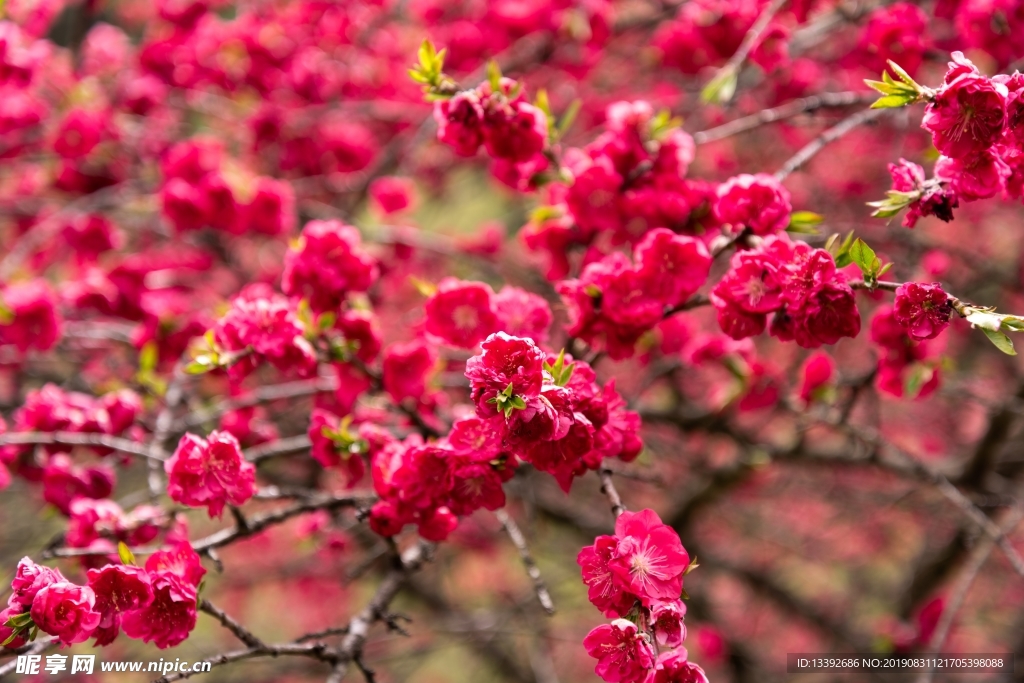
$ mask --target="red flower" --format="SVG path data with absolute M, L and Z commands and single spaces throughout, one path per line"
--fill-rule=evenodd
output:
M 741 174 L 720 185 L 716 193 L 714 208 L 715 215 L 721 223 L 733 226 L 733 230 L 738 231 L 748 227 L 755 235 L 767 235 L 784 231 L 788 225 L 792 209 L 789 192 L 773 176 L 766 174 Z
M 168 475 L 168 495 L 177 502 L 194 507 L 206 506 L 211 517 L 220 517 L 226 504 L 241 505 L 252 497 L 256 491 L 254 466 L 246 461 L 234 436 L 214 430 L 206 440 L 188 432 L 182 437 L 172 457 L 165 462 L 165 469 Z
M 196 625 L 197 596 L 195 587 L 177 574 L 169 571 L 151 571 L 149 575 L 151 580 L 154 598 L 147 607 L 124 613 L 122 620 L 122 628 L 127 636 L 136 639 L 140 639 L 147 643 L 152 642 L 160 649 L 165 649 L 179 644 L 185 640 Z
M 58 581 L 42 587 L 34 597 L 30 613 L 33 621 L 40 631 L 57 637 L 63 645 L 69 645 L 87 640 L 100 624 L 101 615 L 95 608 L 96 596 L 91 588 L 76 585 L 66 581 Z
M 543 379 L 543 365 L 546 355 L 532 340 L 508 335 L 501 332 L 489 336 L 481 345 L 481 353 L 467 360 L 465 375 L 470 381 L 473 399 L 477 407 L 477 414 L 486 419 L 494 416 L 502 409 L 492 400 L 511 386 L 512 395 L 520 397 L 525 401 L 539 396 Z
M 465 281 L 450 277 L 442 280 L 436 291 L 425 303 L 426 325 L 427 332 L 451 345 L 463 348 L 472 348 L 499 329 L 499 322 L 493 308 L 492 299 L 494 295 L 490 287 L 484 283 Z
M 339 309 L 347 293 L 366 291 L 378 277 L 378 269 L 375 260 L 362 249 L 360 236 L 355 228 L 334 220 L 326 221 L 312 221 L 306 225 L 296 245 L 289 250 L 285 257 L 284 272 L 282 276 L 282 290 L 289 295 L 306 298 L 314 311 L 335 311 Z
M 944 155 L 956 159 L 965 159 L 985 151 L 1000 139 L 1006 124 L 1008 91 L 1005 85 L 980 75 L 975 67 L 958 52 L 954 52 L 946 82 L 938 91 L 932 101 L 927 105 L 921 126 L 932 134 L 934 146 Z
M 108 564 L 101 569 L 89 569 L 88 574 L 88 582 L 96 596 L 96 610 L 102 615 L 96 634 L 95 646 L 107 645 L 115 639 L 119 632 L 123 615 L 127 612 L 148 607 L 155 597 L 149 575 L 138 567 Z
M 632 622 L 622 619 L 617 619 L 613 622 L 596 627 L 584 638 L 584 646 L 590 656 L 599 660 L 594 670 L 601 678 L 609 683 L 641 683 L 645 681 L 655 663 L 655 653 L 651 644 Z
M 492 298 L 493 310 L 499 321 L 499 329 L 512 336 L 532 338 L 538 345 L 546 342 L 553 317 L 550 307 L 544 298 L 516 287 L 506 286 Z
M 658 659 L 655 671 L 649 683 L 708 683 L 708 678 L 700 666 L 687 660 L 687 652 L 683 647 L 678 649 L 661 653 Z
M 588 600 L 608 617 L 625 616 L 638 600 L 636 596 L 624 589 L 621 583 L 611 571 L 609 564 L 615 556 L 618 541 L 616 537 L 604 535 L 596 538 L 594 544 L 583 548 L 578 555 L 577 562 L 582 570 L 583 581 L 588 587 Z
M 942 332 L 949 324 L 953 308 L 949 297 L 938 283 L 927 284 L 923 283 L 904 283 L 896 291 L 893 312 L 895 318 L 908 332 L 911 337 L 916 340 L 932 339 Z
M 819 351 L 810 355 L 804 363 L 801 369 L 801 384 L 799 395 L 802 401 L 810 404 L 815 398 L 819 389 L 829 384 L 835 374 L 835 362 L 825 351 Z
M 437 355 L 433 347 L 422 340 L 415 340 L 405 343 L 394 344 L 385 349 L 382 371 L 383 387 L 397 403 L 409 398 L 419 401 L 427 390 L 427 379 L 437 363 Z
M 12 593 L 8 599 L 8 607 L 20 614 L 29 610 L 37 593 L 43 588 L 53 583 L 66 581 L 59 570 L 36 564 L 28 557 L 24 557 L 17 565 L 16 573 L 11 585 Z
M 618 540 L 614 558 L 609 562 L 609 567 L 619 582 L 640 598 L 645 605 L 650 605 L 655 599 L 670 600 L 679 598 L 682 589 L 683 575 L 690 561 L 689 557 L 675 531 L 663 523 L 653 510 L 644 510 L 638 513 L 624 512 L 616 521 L 615 535 Z

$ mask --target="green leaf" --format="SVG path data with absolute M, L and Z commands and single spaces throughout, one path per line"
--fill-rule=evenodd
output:
M 537 91 L 534 104 L 542 111 L 546 114 L 550 120 L 552 117 L 550 102 L 546 90 L 542 88 Z
M 557 139 L 561 139 L 568 132 L 575 120 L 582 106 L 582 99 L 574 99 L 568 106 L 556 126 Z
M 333 328 L 337 320 L 337 316 L 336 313 L 328 311 L 320 315 L 317 320 L 317 326 L 318 330 L 323 331 Z
M 159 345 L 153 340 L 146 342 L 140 351 L 139 362 L 140 373 L 152 373 L 156 369 L 159 357 Z
M 137 566 L 136 559 L 133 553 L 127 545 L 123 541 L 119 541 L 117 548 L 119 557 L 123 565 L 132 566 Z
M 823 222 L 824 218 L 820 215 L 809 211 L 801 211 L 792 213 L 787 231 L 799 234 L 817 234 L 816 226 Z
M 901 67 L 897 63 L 890 59 L 887 62 L 889 66 L 899 79 L 903 81 L 907 85 L 911 87 L 916 91 L 920 92 L 922 89 L 920 85 Z M 885 75 L 889 75 L 887 71 Z
M 898 93 L 884 96 L 875 101 L 870 107 L 871 109 L 894 108 L 902 108 L 917 101 L 918 98 L 916 94 L 907 94 Z
M 499 66 L 496 61 L 492 60 L 488 62 L 487 69 L 487 77 L 493 93 L 497 93 L 501 92 L 501 84 L 502 74 Z
M 19 635 L 22 629 L 18 629 L 12 631 L 8 637 L 2 642 L 0 642 L 0 647 L 4 647 L 8 645 L 14 641 Z
M 437 289 L 436 285 L 432 283 L 412 275 L 408 278 L 410 283 L 414 286 L 418 293 L 425 297 L 429 297 L 436 293 Z
M 877 258 L 875 252 L 861 239 L 857 238 L 851 245 L 848 251 L 851 261 L 857 265 L 861 270 L 865 277 L 870 277 L 874 276 L 880 266 L 880 262 Z
M 708 104 L 714 103 L 723 104 L 731 100 L 737 87 L 738 77 L 734 69 L 728 68 L 720 71 L 704 88 L 701 92 L 701 101 Z
M 217 367 L 216 363 L 212 362 L 209 356 L 203 355 L 197 357 L 185 366 L 184 370 L 186 374 L 195 375 L 199 375 L 207 373 L 213 370 Z
M 985 328 L 981 328 L 983 332 L 996 347 L 1005 354 L 1013 356 L 1017 355 L 1012 340 L 1006 335 L 1001 332 L 995 331 Z

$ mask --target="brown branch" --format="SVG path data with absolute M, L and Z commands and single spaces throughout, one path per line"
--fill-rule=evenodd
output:
M 207 599 L 202 599 L 199 604 L 200 611 L 207 613 L 215 618 L 227 629 L 246 645 L 253 649 L 264 649 L 267 647 L 261 640 L 224 612 L 211 603 Z
M 777 107 L 766 109 L 751 115 L 745 116 L 707 130 L 695 132 L 692 137 L 695 143 L 699 145 L 727 138 L 766 125 L 802 114 L 808 114 L 824 108 L 839 108 L 868 103 L 877 98 L 877 93 L 871 92 L 846 91 L 835 93 L 824 93 L 791 101 Z
M 11 432 L 0 434 L 0 445 L 48 445 L 53 444 L 87 446 L 103 447 L 131 455 L 155 460 L 162 463 L 164 459 L 154 455 L 149 447 L 131 440 L 105 434 L 68 432 Z
M 602 468 L 598 470 L 598 474 L 601 484 L 601 492 L 606 495 L 609 501 L 613 515 L 618 518 L 626 509 L 622 502 L 621 498 L 613 482 L 611 469 Z
M 884 109 L 865 109 L 844 119 L 836 125 L 826 130 L 787 160 L 775 174 L 776 179 L 782 181 L 795 171 L 801 167 L 831 143 L 841 138 L 859 126 L 879 118 L 890 110 Z
M 494 513 L 503 526 L 513 544 L 516 548 L 534 586 L 534 590 L 541 605 L 545 612 L 550 615 L 554 614 L 555 608 L 552 599 L 538 567 L 530 551 L 522 532 L 512 517 L 503 509 L 498 509 Z

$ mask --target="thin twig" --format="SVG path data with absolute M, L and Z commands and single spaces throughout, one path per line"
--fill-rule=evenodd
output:
M 613 483 L 611 470 L 606 468 L 601 468 L 598 472 L 601 484 L 601 490 L 607 497 L 611 505 L 611 510 L 617 519 L 626 509 L 622 502 L 621 498 Z
M 802 98 L 740 118 L 707 130 L 695 132 L 692 137 L 695 143 L 699 145 L 723 139 L 769 124 L 799 115 L 812 113 L 820 109 L 831 108 L 839 108 L 868 103 L 877 98 L 877 93 L 871 92 L 846 91 L 835 93 L 826 93 Z
M 502 508 L 494 511 L 496 517 L 501 523 L 513 544 L 516 548 L 531 580 L 532 580 L 537 598 L 545 612 L 550 615 L 554 614 L 555 608 L 550 594 L 537 565 L 530 551 L 522 532 L 513 518 Z
M 163 462 L 163 458 L 154 455 L 149 447 L 131 440 L 110 435 L 93 433 L 62 432 L 12 432 L 0 434 L 0 445 L 48 445 L 53 444 L 87 446 L 103 447 L 124 453 L 144 458 L 154 459 L 158 462 Z
M 267 647 L 261 640 L 228 615 L 206 599 L 201 599 L 199 606 L 200 610 L 216 618 L 223 626 L 234 634 L 238 639 L 251 648 L 262 649 Z
M 850 116 L 825 131 L 801 149 L 787 161 L 783 165 L 774 175 L 780 182 L 801 167 L 831 143 L 841 138 L 857 127 L 878 118 L 890 110 L 886 109 L 865 109 Z

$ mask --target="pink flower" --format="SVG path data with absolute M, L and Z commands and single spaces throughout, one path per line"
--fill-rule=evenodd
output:
M 153 600 L 146 607 L 126 612 L 122 617 L 121 627 L 128 637 L 154 643 L 158 648 L 163 649 L 177 645 L 186 640 L 196 623 L 197 596 L 195 587 L 177 574 L 169 571 L 151 571 L 147 568 L 153 589 Z
M 479 416 L 485 418 L 493 417 L 502 409 L 491 401 L 511 386 L 512 394 L 526 401 L 539 396 L 543 379 L 543 365 L 545 354 L 532 340 L 508 335 L 501 332 L 489 336 L 481 345 L 481 353 L 469 359 L 466 365 L 466 376 L 470 380 L 472 395 Z
M 802 401 L 809 404 L 815 399 L 821 389 L 830 383 L 835 374 L 835 362 L 825 351 L 818 351 L 809 356 L 801 368 L 801 384 L 799 394 Z
M 954 52 L 947 81 L 938 91 L 932 101 L 927 105 L 921 126 L 932 134 L 935 147 L 944 155 L 956 159 L 965 159 L 985 151 L 1001 137 L 1006 124 L 1008 91 L 1006 86 L 979 74 L 972 64 L 958 52 Z
M 154 596 L 150 576 L 142 569 L 132 566 L 109 564 L 100 569 L 89 569 L 88 574 L 88 584 L 96 596 L 95 608 L 102 616 L 96 633 L 96 646 L 107 645 L 115 639 L 118 634 L 124 613 L 148 607 Z
M 35 564 L 28 556 L 19 561 L 14 578 L 11 583 L 12 593 L 8 599 L 8 607 L 19 613 L 29 610 L 37 593 L 43 588 L 53 583 L 67 582 L 59 570 Z
M 474 91 L 464 91 L 456 94 L 452 98 L 435 102 L 433 115 L 438 127 L 437 139 L 450 145 L 458 155 L 467 157 L 475 155 L 483 141 L 483 120 L 484 114 L 479 95 Z
M 44 351 L 53 347 L 60 337 L 62 322 L 53 292 L 44 280 L 38 279 L 7 286 L 0 295 L 0 299 L 12 317 L 0 325 L 0 343 L 13 345 L 23 353 L 31 348 Z
M 918 71 L 930 42 L 927 31 L 928 17 L 921 8 L 907 2 L 897 2 L 887 7 L 880 7 L 872 11 L 860 37 L 855 55 L 859 57 L 863 65 L 869 68 L 875 77 L 884 70 L 889 70 L 887 61 L 891 59 L 896 62 L 912 76 Z
M 518 163 L 528 161 L 544 149 L 547 143 L 548 131 L 547 115 L 538 108 L 523 101 L 519 101 L 496 109 L 485 108 L 484 143 L 489 154 L 494 157 Z
M 383 388 L 397 403 L 409 398 L 419 401 L 427 390 L 427 380 L 437 362 L 437 354 L 433 347 L 422 340 L 415 340 L 405 343 L 394 344 L 385 349 L 382 371 Z
M 657 601 L 650 606 L 650 626 L 661 646 L 676 647 L 681 645 L 686 636 L 686 630 L 684 619 L 687 609 L 685 604 L 682 600 Z
M 238 233 L 258 233 L 272 236 L 291 233 L 297 224 L 294 192 L 289 183 L 268 177 L 260 177 L 256 179 L 254 193 L 250 202 L 240 209 L 238 224 L 234 231 Z
M 590 656 L 599 659 L 594 671 L 607 683 L 641 683 L 645 681 L 655 663 L 655 653 L 653 647 L 633 623 L 624 619 L 617 619 L 613 622 L 596 627 L 584 638 L 584 646 Z
M 168 495 L 177 502 L 194 507 L 206 506 L 211 517 L 220 517 L 225 504 L 241 505 L 255 495 L 255 467 L 244 459 L 237 441 L 232 435 L 214 430 L 206 440 L 187 432 L 181 439 L 172 457 L 164 463 L 168 477 Z
M 704 243 L 692 237 L 677 235 L 663 227 L 649 231 L 633 251 L 640 277 L 647 280 L 651 295 L 659 299 L 663 305 L 672 307 L 681 304 L 691 297 L 707 280 L 712 260 Z
M 465 281 L 449 277 L 441 281 L 436 292 L 425 302 L 426 324 L 427 332 L 451 345 L 463 348 L 473 348 L 491 334 L 498 330 L 499 322 L 493 308 L 492 300 L 494 293 L 486 283 Z
M 19 609 L 8 607 L 0 611 L 0 643 L 6 642 L 11 636 L 15 629 L 5 625 L 9 618 L 17 616 L 22 613 Z M 16 637 L 4 646 L 9 649 L 16 649 L 27 643 L 28 632 L 22 631 L 21 635 Z
M 63 645 L 69 645 L 87 640 L 100 624 L 101 615 L 95 608 L 96 596 L 91 588 L 76 585 L 66 581 L 58 581 L 47 585 L 40 589 L 32 602 L 31 613 L 32 620 L 41 631 L 57 637 Z
M 337 467 L 344 470 L 348 487 L 352 487 L 361 480 L 365 473 L 365 464 L 355 441 L 346 446 L 347 442 L 339 443 L 325 433 L 327 431 L 337 433 L 340 428 L 341 422 L 338 417 L 322 409 L 314 409 L 311 414 L 308 435 L 312 444 L 311 455 L 325 468 Z
M 105 124 L 103 115 L 99 112 L 89 111 L 79 108 L 74 108 L 66 115 L 59 128 L 56 139 L 53 144 L 54 151 L 63 158 L 74 159 L 86 156 L 99 144 L 103 136 Z
M 577 562 L 582 569 L 583 581 L 588 587 L 588 599 L 607 617 L 625 616 L 639 599 L 627 590 L 611 571 L 609 564 L 616 555 L 617 537 L 604 535 L 596 538 L 594 544 L 583 548 L 578 555 Z
M 936 179 L 948 185 L 954 196 L 968 202 L 992 197 L 1005 189 L 1012 172 L 1009 166 L 998 153 L 998 148 L 985 148 L 968 157 L 960 158 L 941 157 L 936 161 L 934 172 Z
M 499 329 L 512 336 L 531 338 L 540 345 L 547 341 L 549 329 L 553 320 L 552 312 L 548 303 L 543 297 L 526 291 L 517 287 L 506 286 L 491 299 L 494 312 L 499 321 Z
M 289 295 L 306 298 L 314 311 L 337 311 L 341 306 L 347 293 L 366 291 L 378 277 L 377 262 L 363 250 L 359 233 L 355 228 L 335 220 L 325 221 L 312 221 L 305 226 L 297 244 L 287 251 L 282 279 L 282 290 Z
M 766 174 L 741 174 L 720 185 L 716 193 L 714 212 L 720 222 L 732 226 L 735 232 L 748 227 L 754 234 L 763 236 L 784 231 L 788 225 L 792 209 L 789 192 L 773 176 Z
M 658 659 L 655 671 L 649 683 L 708 683 L 708 678 L 700 666 L 687 660 L 688 654 L 684 647 L 661 653 Z
M 684 572 L 689 564 L 690 559 L 675 531 L 663 523 L 655 512 L 648 509 L 637 513 L 623 512 L 616 521 L 615 535 L 618 540 L 614 558 L 608 564 L 614 576 L 646 605 L 657 599 L 670 600 L 679 598 L 682 589 Z
M 912 338 L 918 340 L 932 339 L 948 327 L 953 308 L 949 297 L 938 283 L 927 284 L 923 283 L 904 283 L 896 290 L 893 310 L 895 319 L 907 330 Z
M 368 195 L 379 212 L 386 216 L 405 210 L 413 205 L 415 188 L 412 180 L 405 178 L 386 176 L 375 179 L 368 187 Z
M 960 205 L 957 195 L 950 186 L 949 180 L 937 177 L 928 181 L 921 166 L 901 158 L 898 164 L 889 164 L 888 168 L 893 180 L 892 189 L 900 192 L 917 194 L 918 198 L 909 205 L 907 213 L 903 221 L 904 227 L 913 228 L 921 217 L 934 216 L 945 222 L 953 220 L 953 209 Z
M 169 572 L 181 578 L 192 586 L 198 586 L 206 572 L 197 553 L 185 539 L 173 541 L 169 532 L 167 538 L 168 543 L 173 543 L 170 549 L 157 551 L 148 558 L 144 569 L 150 573 Z
M 237 353 L 240 359 L 229 368 L 229 373 L 240 378 L 257 367 L 259 361 L 267 361 L 283 372 L 293 372 L 302 376 L 309 376 L 315 372 L 317 365 L 316 353 L 304 336 L 304 329 L 298 318 L 296 306 L 285 297 L 272 291 L 268 286 L 257 283 L 248 286 L 231 301 L 231 307 L 213 329 L 217 344 L 226 351 Z

